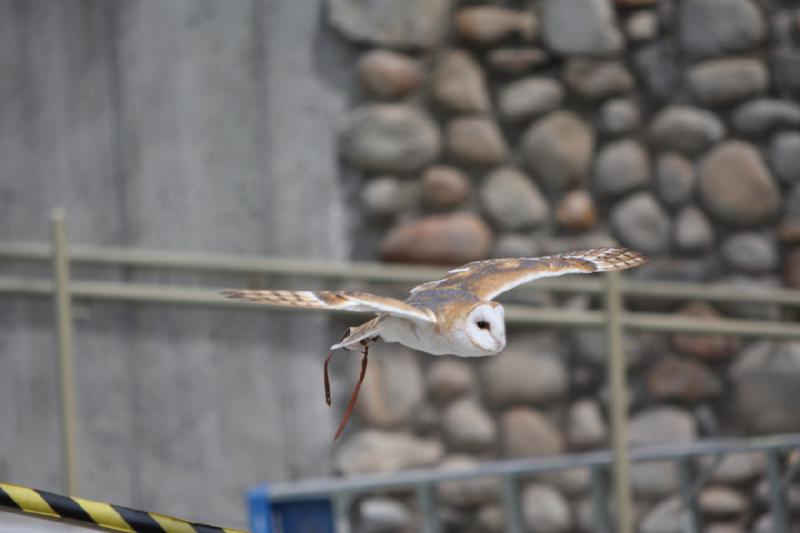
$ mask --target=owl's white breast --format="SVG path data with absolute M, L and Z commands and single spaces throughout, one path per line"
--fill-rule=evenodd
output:
M 465 332 L 440 332 L 435 324 L 418 322 L 402 318 L 388 316 L 381 322 L 380 337 L 387 342 L 397 342 L 410 348 L 434 355 L 454 355 L 464 357 L 486 356 L 487 352 L 465 349 L 465 342 L 461 339 L 455 338 L 459 335 L 463 336 Z

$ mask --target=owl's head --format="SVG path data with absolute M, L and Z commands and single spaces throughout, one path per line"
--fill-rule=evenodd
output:
M 502 351 L 506 345 L 506 338 L 504 316 L 504 308 L 497 302 L 479 302 L 468 309 L 462 327 L 465 338 L 462 339 L 465 355 L 477 356 L 492 355 Z

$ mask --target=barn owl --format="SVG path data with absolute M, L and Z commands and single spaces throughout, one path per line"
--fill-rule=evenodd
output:
M 366 370 L 369 343 L 379 340 L 399 343 L 413 349 L 436 355 L 449 354 L 465 357 L 492 356 L 503 350 L 506 345 L 506 337 L 503 305 L 492 300 L 500 294 L 529 281 L 566 274 L 624 270 L 644 264 L 649 260 L 638 252 L 623 248 L 598 248 L 589 250 L 535 258 L 515 258 L 475 261 L 449 271 L 444 278 L 414 287 L 406 301 L 365 292 L 331 291 L 246 290 L 227 290 L 222 293 L 227 298 L 309 309 L 372 312 L 378 316 L 358 326 L 348 328 L 341 340 L 330 347 L 331 353 L 338 349 L 363 350 L 361 374 L 334 440 L 339 437 L 350 415 Z M 324 364 L 326 401 L 330 406 L 330 392 L 327 370 L 330 354 Z

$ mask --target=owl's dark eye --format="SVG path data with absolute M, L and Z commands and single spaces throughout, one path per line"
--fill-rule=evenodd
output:
M 484 321 L 481 320 L 476 323 L 479 329 L 488 330 L 490 330 L 490 325 L 488 322 Z

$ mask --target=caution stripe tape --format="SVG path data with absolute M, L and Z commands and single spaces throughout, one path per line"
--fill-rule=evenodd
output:
M 87 523 L 120 532 L 131 533 L 246 533 L 242 531 L 189 522 L 163 514 L 147 512 L 102 502 L 66 496 L 7 483 L 0 483 L 0 506 L 6 507 L 19 511 L 55 518 L 63 518 Z

